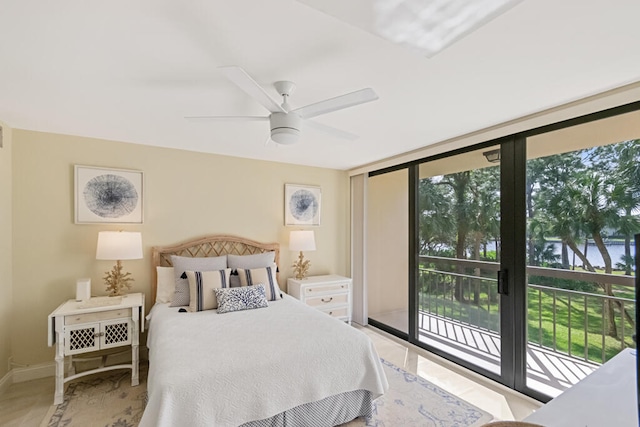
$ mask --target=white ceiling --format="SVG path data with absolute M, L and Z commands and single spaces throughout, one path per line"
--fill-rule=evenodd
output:
M 429 59 L 425 58 L 294 0 L 206 0 L 87 1 L 3 0 L 0 12 L 0 119 L 15 128 L 76 135 L 258 159 L 341 169 L 362 165 L 640 80 L 640 33 L 636 22 L 640 14 L 639 0 L 526 0 Z M 269 122 L 221 122 L 191 123 L 182 117 L 190 115 L 267 115 L 263 108 L 215 70 L 222 65 L 240 65 L 277 99 L 272 82 L 287 79 L 298 84 L 290 102 L 294 108 L 365 87 L 375 88 L 380 100 L 318 117 L 314 120 L 361 136 L 356 142 L 339 140 L 308 128 L 296 146 L 265 146 Z

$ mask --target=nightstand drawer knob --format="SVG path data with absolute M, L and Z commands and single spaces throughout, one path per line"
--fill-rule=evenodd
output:
M 330 299 L 325 300 L 325 298 L 323 298 L 320 300 L 324 303 L 328 303 L 332 301 L 333 299 L 333 297 L 328 298 Z

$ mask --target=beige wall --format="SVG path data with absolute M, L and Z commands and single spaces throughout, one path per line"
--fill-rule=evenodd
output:
M 5 124 L 0 122 L 3 129 L 3 146 L 0 150 L 0 295 L 3 295 L 0 299 L 0 381 L 7 372 L 11 353 L 12 310 L 12 237 L 12 214 L 11 210 L 12 190 L 12 130 Z
M 367 184 L 366 209 L 366 279 L 368 310 L 368 317 L 378 320 L 378 314 L 408 310 L 408 173 L 406 169 L 397 171 L 368 178 Z
M 322 190 L 321 227 L 315 227 L 317 251 L 306 254 L 311 261 L 310 274 L 349 274 L 349 182 L 346 172 L 175 150 L 71 136 L 14 130 L 13 147 L 13 305 L 16 312 L 12 322 L 13 357 L 16 363 L 29 365 L 53 360 L 53 350 L 47 347 L 46 316 L 63 301 L 75 297 L 75 278 L 91 277 L 93 294 L 105 295 L 102 274 L 111 268 L 111 261 L 95 261 L 95 248 L 98 231 L 119 229 L 142 232 L 145 259 L 122 262 L 135 277 L 134 290 L 148 293 L 151 274 L 151 246 L 171 244 L 206 234 L 225 233 L 242 236 L 265 242 L 278 241 L 281 245 L 281 287 L 286 290 L 286 278 L 291 275 L 290 266 L 296 254 L 288 251 L 288 233 L 293 227 L 283 226 L 284 183 L 319 185 Z M 73 164 L 143 170 L 144 174 L 144 225 L 75 225 L 73 215 Z

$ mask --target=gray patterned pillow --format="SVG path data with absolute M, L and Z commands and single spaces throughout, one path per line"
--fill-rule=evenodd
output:
M 218 304 L 218 314 L 236 311 L 268 307 L 264 284 L 257 284 L 259 285 L 234 288 L 217 288 L 213 289 L 216 295 Z

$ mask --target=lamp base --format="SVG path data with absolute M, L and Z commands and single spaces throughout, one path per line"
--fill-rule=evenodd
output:
M 310 260 L 305 260 L 302 252 L 300 250 L 298 260 L 294 262 L 292 266 L 297 280 L 301 280 L 306 278 L 310 265 Z
M 105 273 L 104 282 L 105 280 L 106 290 L 109 294 L 110 297 L 115 296 L 119 296 L 124 295 L 123 289 L 126 287 L 127 289 L 131 289 L 131 283 L 129 283 L 134 281 L 134 279 L 128 276 L 132 275 L 128 272 L 124 273 L 122 271 L 122 263 L 118 259 L 112 270 Z

